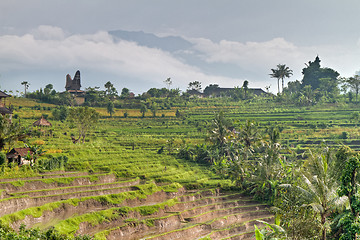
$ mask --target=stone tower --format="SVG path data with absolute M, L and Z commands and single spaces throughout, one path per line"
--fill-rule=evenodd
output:
M 80 79 L 80 71 L 78 70 L 75 74 L 75 75 L 73 80 L 69 74 L 66 75 L 66 85 L 65 87 L 66 91 L 73 90 L 80 90 L 81 86 Z

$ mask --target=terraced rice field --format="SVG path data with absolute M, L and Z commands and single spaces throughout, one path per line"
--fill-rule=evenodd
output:
M 323 142 L 335 147 L 344 144 L 348 145 L 354 149 L 360 149 L 359 138 L 360 134 L 356 122 L 349 121 L 351 113 L 357 110 L 356 106 L 345 107 L 333 106 L 301 108 L 289 105 L 285 108 L 274 102 L 263 103 L 225 102 L 215 106 L 215 100 L 212 106 L 200 103 L 189 103 L 187 107 L 179 107 L 184 117 L 174 118 L 176 109 L 167 110 L 167 116 L 154 118 L 122 117 L 108 118 L 103 115 L 97 127 L 88 134 L 86 144 L 73 144 L 70 139 L 71 134 L 77 134 L 77 130 L 66 123 L 50 120 L 53 124 L 52 133 L 33 138 L 29 142 L 42 145 L 47 152 L 44 157 L 66 155 L 69 159 L 67 172 L 63 171 L 36 174 L 28 178 L 5 178 L 0 180 L 1 204 L 0 220 L 16 229 L 22 224 L 43 229 L 53 227 L 62 233 L 69 235 L 88 234 L 99 239 L 254 239 L 254 224 L 261 225 L 257 219 L 273 222 L 273 216 L 268 212 L 268 207 L 236 192 L 226 192 L 234 185 L 229 179 L 222 179 L 213 172 L 209 166 L 177 158 L 173 154 L 181 144 L 204 144 L 207 131 L 216 111 L 224 111 L 226 117 L 234 121 L 234 126 L 238 127 L 246 120 L 256 120 L 261 131 L 274 123 L 282 128 L 281 138 L 282 144 L 300 153 Z M 18 112 L 23 125 L 30 126 L 43 112 L 29 109 L 25 104 Z M 343 132 L 347 132 L 345 140 L 341 138 Z M 163 147 L 163 153 L 157 153 Z
M 14 229 L 18 229 L 22 223 L 29 227 L 37 227 L 44 229 L 52 226 L 60 232 L 69 235 L 87 234 L 93 236 L 97 239 L 246 239 L 252 239 L 254 232 L 254 224 L 260 225 L 256 219 L 272 222 L 274 217 L 269 212 L 267 206 L 254 201 L 250 198 L 234 192 L 223 192 L 216 189 L 186 190 L 180 185 L 176 183 L 167 183 L 157 184 L 151 181 L 145 181 L 138 178 L 116 178 L 114 174 L 108 173 L 62 172 L 57 172 L 33 177 L 20 179 L 2 179 L 0 185 L 3 190 L 1 197 L 2 210 L 0 214 L 0 220 L 9 223 Z

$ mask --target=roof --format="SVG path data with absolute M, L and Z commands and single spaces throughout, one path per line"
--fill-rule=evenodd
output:
M 85 93 L 85 91 L 81 90 L 67 90 L 67 92 L 72 93 Z
M 236 88 L 213 88 L 210 93 L 207 94 L 210 95 L 219 95 L 221 93 L 226 93 L 231 91 L 235 89 Z M 248 88 L 248 92 L 250 92 L 257 96 L 261 95 L 265 95 L 270 94 L 266 92 L 262 89 L 260 88 Z
M 0 92 L 0 98 L 11 97 L 11 96 L 1 91 Z
M 13 148 L 10 152 L 6 154 L 7 158 L 12 158 L 20 155 L 22 157 L 26 156 L 29 152 L 31 156 L 33 153 L 30 148 Z
M 253 94 L 258 95 L 268 95 L 269 93 L 264 91 L 263 89 L 259 88 L 250 88 L 249 90 L 253 92 Z
M 52 124 L 42 116 L 41 118 L 33 123 L 33 126 L 52 126 Z
M 13 112 L 9 109 L 5 107 L 0 107 L 0 114 L 4 115 L 8 114 L 12 114 Z
M 187 93 L 189 93 L 191 95 L 202 95 L 204 94 L 195 89 L 190 89 L 192 90 L 188 90 Z

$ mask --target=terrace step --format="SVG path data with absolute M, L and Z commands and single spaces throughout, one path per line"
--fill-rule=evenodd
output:
M 57 172 L 52 172 L 39 174 L 38 176 L 29 177 L 21 178 L 21 181 L 33 180 L 38 179 L 43 179 L 61 177 L 67 177 L 82 176 L 89 175 L 89 173 L 87 172 L 71 172 L 59 171 Z M 16 181 L 20 180 L 20 178 L 2 178 L 1 177 L 0 182 L 9 182 Z
M 20 180 L 15 180 L 7 182 L 0 182 L 0 189 L 4 190 L 1 197 L 3 198 L 8 196 L 13 193 L 20 192 L 45 189 L 50 189 L 59 187 L 72 186 L 90 185 L 96 182 L 97 184 L 104 183 L 110 183 L 116 181 L 116 177 L 112 174 L 93 174 L 89 175 L 83 175 L 71 177 L 59 177 L 42 179 Z
M 83 185 L 67 187 L 60 187 L 52 189 L 45 189 L 28 191 L 22 192 L 10 193 L 10 195 L 14 197 L 19 196 L 25 195 L 29 197 L 42 197 L 52 195 L 52 196 L 62 194 L 67 194 L 82 191 L 90 191 L 103 190 L 113 188 L 127 187 L 136 185 L 140 183 L 140 179 L 132 179 L 130 180 L 124 181 L 120 181 L 108 183 L 92 184 Z
M 248 212 L 222 216 L 221 218 L 213 219 L 210 223 L 206 222 L 202 222 L 197 224 L 186 226 L 186 225 L 181 228 L 174 230 L 151 236 L 143 238 L 141 239 L 154 239 L 158 240 L 175 239 L 197 239 L 210 234 L 213 229 L 218 229 L 225 228 L 229 225 L 245 221 L 249 221 L 249 219 L 254 219 L 261 218 L 270 217 L 269 212 L 259 213 L 259 211 L 255 211 L 253 212 Z M 117 236 L 111 235 L 106 239 L 116 239 Z M 245 231 L 248 231 L 249 227 L 250 226 L 246 226 Z M 241 234 L 241 232 L 237 234 Z
M 25 219 L 20 219 L 13 221 L 10 225 L 16 230 L 23 222 L 27 227 L 37 226 L 43 228 L 53 226 L 56 222 L 67 219 L 72 216 L 85 214 L 91 212 L 104 210 L 115 207 L 132 206 L 137 206 L 158 203 L 166 199 L 171 199 L 183 194 L 183 190 L 179 188 L 178 192 L 166 192 L 158 190 L 151 194 L 146 194 L 141 190 L 133 190 L 133 191 L 118 193 L 122 194 L 119 199 L 123 199 L 118 203 L 110 203 L 103 200 L 108 199 L 118 199 L 117 194 L 100 195 L 96 195 L 95 198 L 91 197 L 85 197 L 78 199 L 74 199 L 74 201 L 65 200 L 61 201 L 51 201 L 42 205 L 38 204 L 32 207 L 28 204 L 23 205 L 19 210 L 10 211 L 6 210 L 6 205 L 3 211 L 10 214 L 6 215 L 2 214 L 1 218 L 12 219 L 17 216 L 25 215 Z M 50 210 L 40 213 L 36 213 L 33 217 L 33 212 L 36 212 L 43 207 Z M 136 197 L 136 192 L 140 192 L 143 197 L 140 199 Z M 39 202 L 41 202 L 40 198 Z
M 160 209 L 154 214 L 147 216 L 134 215 L 128 216 L 130 222 L 123 218 L 117 219 L 112 223 L 107 223 L 92 227 L 87 224 L 81 226 L 78 235 L 89 232 L 94 233 L 99 230 L 103 230 L 95 235 L 98 235 L 106 232 L 107 239 L 124 239 L 137 239 L 141 238 L 146 239 L 189 239 L 189 235 L 193 239 L 209 234 L 216 229 L 223 229 L 240 222 L 252 221 L 258 217 L 262 217 L 262 219 L 271 218 L 272 216 L 267 210 L 265 205 L 259 204 L 247 197 L 243 197 L 239 194 L 220 194 L 216 192 L 205 191 L 198 194 L 189 194 L 177 197 L 179 201 L 172 206 L 167 206 L 162 210 Z M 249 226 L 244 224 L 237 230 L 245 231 L 244 227 Z M 236 232 L 233 229 L 232 233 Z M 184 218 L 186 216 L 190 218 Z

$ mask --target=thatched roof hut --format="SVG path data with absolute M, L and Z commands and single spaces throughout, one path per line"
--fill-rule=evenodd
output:
M 46 126 L 51 127 L 52 125 L 51 123 L 42 116 L 41 118 L 33 123 L 33 126 L 37 126 L 41 127 L 42 126 Z
M 12 97 L 4 92 L 0 91 L 0 114 L 4 115 L 9 114 L 11 115 L 12 113 L 12 111 L 8 108 L 5 106 L 5 98 Z

